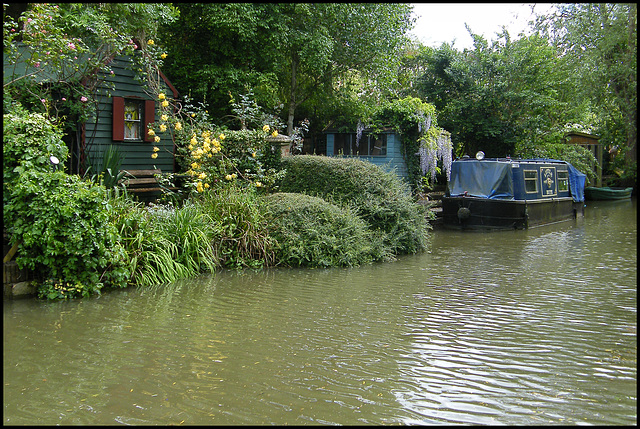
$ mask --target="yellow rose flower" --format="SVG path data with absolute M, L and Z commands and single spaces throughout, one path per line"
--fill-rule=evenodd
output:
M 147 43 L 149 44 L 147 45 L 154 45 L 154 41 L 151 39 L 149 39 Z
M 191 164 L 191 166 L 194 170 L 198 168 L 199 164 L 195 162 Z
M 161 138 L 159 136 L 155 136 L 154 140 L 156 143 L 160 142 Z
M 203 172 L 198 176 L 199 179 L 204 180 L 207 176 L 207 174 Z
M 168 116 L 166 114 L 162 114 L 164 115 L 161 115 L 161 119 L 162 121 L 166 121 L 168 120 Z
M 179 130 L 178 131 L 182 129 L 182 126 L 180 122 L 176 122 L 175 126 L 175 130 Z
M 149 129 L 148 131 L 148 135 L 150 136 L 154 136 L 155 134 L 155 133 L 153 129 Z
M 161 53 L 161 58 L 164 59 L 168 56 L 166 55 L 168 54 L 164 53 L 162 55 Z
M 233 179 L 233 176 L 231 174 L 227 174 L 225 177 L 225 179 L 229 181 Z
M 159 93 L 158 96 L 159 100 L 164 100 L 166 97 L 164 93 Z
M 169 102 L 167 100 L 163 100 L 165 101 L 162 101 L 161 105 L 163 106 L 161 107 L 167 107 L 169 106 Z
M 151 156 L 152 159 L 156 159 L 158 155 L 157 153 L 153 153 Z
M 274 138 L 278 136 L 278 133 L 275 129 L 272 134 L 272 138 L 273 136 Z
M 208 189 L 210 187 L 209 183 L 205 183 L 204 186 L 204 187 Z
M 154 152 L 158 152 L 160 149 L 156 146 L 154 146 L 153 151 Z
M 263 131 L 265 132 L 269 132 L 270 128 L 268 124 L 265 124 L 263 127 Z
M 159 127 L 159 128 L 161 132 L 165 132 L 167 129 L 166 125 L 165 124 L 161 124 Z
M 254 158 L 256 158 L 256 153 L 254 152 L 250 155 Z
M 256 183 L 255 181 L 255 186 L 258 187 L 262 187 L 262 183 L 258 181 Z
M 197 182 L 197 186 L 196 190 L 200 193 L 204 191 L 203 186 L 201 182 Z
M 221 140 L 224 140 L 225 139 L 225 135 L 224 134 L 220 134 L 218 138 Z

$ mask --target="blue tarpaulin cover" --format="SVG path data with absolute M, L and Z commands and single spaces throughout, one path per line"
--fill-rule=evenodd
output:
M 492 199 L 503 199 L 510 200 L 514 198 L 513 185 L 510 162 L 468 160 L 453 162 L 451 166 L 451 174 L 449 184 L 449 188 L 451 196 L 457 196 L 462 195 L 466 192 L 468 196 L 478 197 Z
M 524 162 L 528 160 L 470 160 L 452 162 L 449 189 L 451 196 L 460 196 L 465 194 L 469 196 L 492 199 L 514 200 L 514 194 L 512 172 L 512 162 Z M 570 164 L 564 161 L 548 159 L 533 159 L 527 161 L 536 161 L 562 163 L 568 165 L 569 185 L 573 201 L 578 202 L 584 201 L 584 191 L 586 176 Z

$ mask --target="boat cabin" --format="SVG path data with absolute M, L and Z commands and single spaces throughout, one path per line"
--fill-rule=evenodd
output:
M 452 162 L 451 175 L 446 193 L 443 199 L 443 219 L 445 226 L 463 229 L 521 229 L 575 218 L 583 214 L 584 190 L 586 176 L 565 161 L 542 159 L 481 159 L 473 159 L 468 157 Z

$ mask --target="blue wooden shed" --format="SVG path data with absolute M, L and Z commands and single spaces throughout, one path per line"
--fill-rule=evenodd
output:
M 364 130 L 358 140 L 357 132 L 341 132 L 337 130 L 329 130 L 325 131 L 326 141 L 326 156 L 333 156 L 357 157 L 362 160 L 370 162 L 379 166 L 388 171 L 394 172 L 403 179 L 408 180 L 407 166 L 402 153 L 402 143 L 399 135 L 394 131 L 390 129 L 386 129 L 380 132 L 374 133 L 369 130 Z

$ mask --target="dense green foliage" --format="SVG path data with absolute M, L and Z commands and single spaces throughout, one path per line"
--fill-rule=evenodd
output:
M 407 185 L 396 175 L 370 163 L 352 158 L 336 158 L 307 155 L 283 158 L 283 165 L 286 173 L 280 184 L 280 192 L 301 193 L 322 198 L 335 204 L 355 209 L 359 216 L 366 221 L 372 231 L 379 231 L 385 234 L 384 242 L 392 254 L 402 254 L 415 253 L 425 249 L 428 242 L 428 230 L 430 226 L 426 220 L 427 215 L 420 205 L 416 204 Z
M 359 113 L 373 102 L 394 83 L 395 64 L 399 60 L 396 53 L 410 27 L 410 4 L 364 3 L 360 4 L 330 3 L 209 3 L 179 5 L 180 17 L 176 22 L 163 28 L 163 38 L 169 51 L 165 69 L 167 75 L 180 90 L 209 105 L 213 116 L 221 118 L 229 114 L 228 93 L 235 95 L 245 93 L 247 86 L 254 91 L 259 105 L 277 109 L 287 120 L 287 135 L 293 132 L 294 116 L 308 117 L 320 127 L 321 118 L 313 116 L 316 111 L 326 120 L 331 120 L 324 107 L 329 103 L 334 107 L 340 106 L 343 100 Z M 356 93 L 364 91 L 365 97 L 352 97 Z M 372 86 L 367 79 L 377 81 Z
M 217 227 L 217 234 L 214 241 L 215 252 L 220 266 L 228 268 L 243 268 L 248 267 L 257 268 L 276 263 L 273 253 L 273 239 L 269 234 L 269 225 L 264 208 L 261 206 L 258 194 L 253 188 L 247 188 L 235 185 L 231 185 L 213 192 L 205 192 L 197 196 L 194 202 L 203 211 L 209 215 Z
M 621 185 L 631 186 L 636 184 L 637 136 L 637 3 L 570 3 L 558 5 L 546 15 L 537 20 L 535 29 L 548 38 L 550 44 L 555 47 L 562 58 L 569 62 L 576 80 L 574 95 L 578 101 L 589 105 L 592 125 L 603 142 L 611 147 L 615 147 L 619 153 L 611 167 L 612 171 L 621 170 L 626 178 Z
M 117 243 L 117 233 L 109 222 L 105 205 L 107 197 L 105 188 L 81 180 L 76 176 L 70 176 L 61 171 L 54 171 L 49 156 L 56 156 L 62 166 L 68 155 L 68 149 L 62 141 L 60 130 L 41 114 L 31 114 L 19 105 L 13 104 L 10 113 L 3 115 L 3 223 L 10 237 L 10 244 L 19 244 L 18 265 L 38 272 L 46 280 L 39 286 L 39 296 L 50 298 L 65 298 L 89 295 L 99 291 L 105 286 L 126 286 L 128 274 L 123 265 L 124 253 Z
M 131 272 L 130 284 L 144 286 L 165 283 L 211 271 L 221 268 L 256 268 L 273 264 L 273 239 L 268 235 L 265 212 L 254 193 L 231 186 L 217 191 L 204 191 L 178 207 L 172 204 L 144 206 L 114 192 L 110 200 L 112 221 L 119 232 L 121 242 L 127 254 L 128 268 Z
M 3 201 L 6 205 L 7 198 L 11 195 L 11 186 L 21 174 L 29 171 L 48 172 L 53 168 L 49 157 L 54 156 L 62 163 L 68 156 L 68 149 L 62 140 L 62 134 L 59 128 L 50 122 L 44 115 L 30 112 L 17 104 L 12 106 L 10 113 L 3 114 Z
M 343 266 L 356 266 L 377 261 L 390 259 L 393 255 L 386 253 L 382 234 L 372 231 L 364 220 L 358 216 L 357 211 L 348 207 L 337 206 L 320 198 L 297 193 L 274 193 L 263 198 L 270 210 L 269 218 L 270 234 L 277 242 L 276 259 L 279 263 L 288 266 L 326 267 Z
M 16 260 L 20 267 L 26 267 L 42 274 L 45 279 L 53 279 L 52 283 L 46 283 L 50 288 L 39 288 L 39 295 L 50 298 L 85 296 L 98 292 L 105 286 L 122 287 L 126 285 L 129 274 L 124 266 L 125 256 L 123 248 L 118 245 L 118 236 L 115 227 L 108 221 L 107 192 L 105 188 L 81 180 L 78 176 L 68 175 L 61 171 L 53 172 L 26 171 L 13 183 L 8 203 L 4 207 L 4 219 L 14 243 L 19 242 L 19 255 Z M 71 287 L 70 291 L 64 292 L 61 287 Z M 60 286 L 67 283 L 73 286 Z
M 567 130 L 566 125 L 580 121 L 580 110 L 573 103 L 570 70 L 562 59 L 556 57 L 554 49 L 541 37 L 523 37 L 514 41 L 505 32 L 501 40 L 495 41 L 490 45 L 480 36 L 474 35 L 475 43 L 473 50 L 460 52 L 445 44 L 436 50 L 428 50 L 422 53 L 427 68 L 417 81 L 417 92 L 420 96 L 432 101 L 439 111 L 440 125 L 451 132 L 453 140 L 456 144 L 455 153 L 459 157 L 465 154 L 473 155 L 481 149 L 489 157 L 518 156 L 522 146 L 529 146 L 551 141 L 559 143 Z

